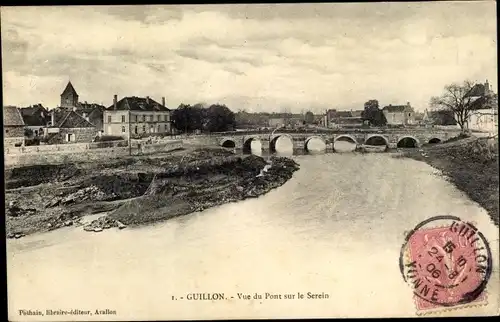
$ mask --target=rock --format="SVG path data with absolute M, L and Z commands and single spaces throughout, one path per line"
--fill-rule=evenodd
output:
M 47 228 L 49 228 L 49 229 L 53 227 L 54 226 L 50 223 L 47 223 Z
M 93 228 L 94 233 L 95 232 L 99 232 L 103 231 L 103 229 L 99 227 L 95 227 L 97 228 Z
M 57 197 L 54 198 L 45 205 L 45 208 L 49 208 L 57 206 L 61 202 L 61 198 Z
M 112 227 L 108 224 L 104 224 L 103 227 L 103 229 L 109 229 Z
M 15 236 L 16 239 L 18 239 L 25 236 L 23 233 L 16 233 Z
M 236 186 L 236 190 L 240 192 L 243 192 L 244 188 L 241 186 Z
M 82 228 L 86 231 L 94 231 L 94 228 L 89 225 L 85 226 Z
M 118 226 L 116 226 L 120 229 L 122 229 L 126 228 L 126 225 L 120 222 L 121 221 L 116 221 L 116 222 Z
M 14 238 L 15 236 L 15 234 L 13 233 L 9 233 L 7 236 L 7 238 Z
M 79 217 L 75 215 L 72 217 L 73 222 L 74 220 L 75 222 L 78 218 L 79 220 Z
M 73 225 L 73 221 L 69 220 L 64 223 L 65 226 L 69 226 Z
M 56 228 L 58 228 L 62 227 L 62 222 L 61 224 L 60 222 L 56 224 Z

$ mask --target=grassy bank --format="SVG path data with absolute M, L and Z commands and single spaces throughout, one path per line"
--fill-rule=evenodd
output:
M 272 165 L 261 157 L 253 156 L 241 157 L 223 149 L 200 149 L 146 157 L 130 158 L 113 162 L 35 166 L 10 169 L 6 173 L 6 228 L 7 236 L 18 238 L 31 233 L 56 229 L 61 227 L 80 224 L 82 216 L 103 212 L 107 212 L 107 219 L 94 222 L 84 230 L 98 231 L 115 226 L 136 225 L 150 223 L 201 210 L 225 203 L 258 196 L 285 183 L 299 167 L 294 161 L 286 158 L 272 158 Z M 268 170 L 259 175 L 265 166 Z
M 454 140 L 448 143 L 432 146 L 423 147 L 421 150 L 405 151 L 401 155 L 426 162 L 430 165 L 440 170 L 456 187 L 464 192 L 474 201 L 481 205 L 488 213 L 495 225 L 499 226 L 499 175 L 498 152 L 498 142 L 496 138 L 492 139 L 482 138 L 470 138 L 461 140 Z

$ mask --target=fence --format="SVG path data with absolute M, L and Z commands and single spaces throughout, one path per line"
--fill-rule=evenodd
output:
M 129 147 L 127 141 L 113 141 L 93 143 L 80 143 L 60 145 L 47 145 L 23 147 L 6 148 L 4 152 L 4 161 L 6 167 L 15 166 L 22 166 L 40 164 L 55 164 L 71 162 L 89 162 L 118 157 L 124 157 L 130 155 L 143 155 L 159 153 L 163 153 L 182 148 L 184 143 L 180 140 L 170 140 L 155 144 L 133 144 Z

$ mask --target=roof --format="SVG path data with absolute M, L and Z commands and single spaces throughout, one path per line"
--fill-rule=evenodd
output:
M 471 89 L 465 96 L 466 97 L 475 97 L 484 96 L 487 94 L 487 90 L 485 85 L 483 84 L 475 84 Z
M 3 109 L 3 115 L 4 113 L 3 122 L 4 126 L 24 126 L 24 122 L 21 114 L 18 108 L 14 106 L 5 106 Z
M 388 105 L 383 108 L 383 110 L 388 112 L 391 113 L 403 112 L 407 110 L 408 108 L 412 109 L 411 108 L 409 105 Z
M 100 110 L 101 112 L 106 109 L 103 105 L 98 104 L 94 103 L 88 103 L 84 102 L 86 103 L 77 103 L 76 110 L 76 112 L 80 114 L 85 113 L 89 114 L 95 110 Z
M 118 101 L 116 105 L 116 109 L 114 108 L 114 104 L 105 109 L 107 110 L 116 110 L 147 111 L 171 111 L 167 107 L 161 104 L 150 98 L 137 97 L 134 96 L 130 97 L 125 97 Z
M 350 111 L 337 111 L 336 116 L 336 117 L 341 118 L 353 117 L 352 112 Z
M 81 128 L 94 127 L 94 125 L 87 120 L 82 116 L 74 111 L 71 111 L 73 110 L 65 112 L 59 113 L 59 117 L 56 117 L 56 122 L 54 123 L 58 125 L 55 127 L 62 128 Z
M 351 111 L 352 116 L 355 117 L 361 117 L 364 111 L 365 110 L 353 110 L 355 111 Z
M 76 91 L 70 81 L 69 81 L 66 87 L 62 93 L 61 96 L 64 96 L 70 93 L 74 94 L 74 96 L 78 96 L 77 92 Z
M 48 111 L 40 104 L 32 106 L 19 109 L 23 119 L 25 125 L 30 126 L 45 126 L 48 121 L 50 121 L 50 116 Z

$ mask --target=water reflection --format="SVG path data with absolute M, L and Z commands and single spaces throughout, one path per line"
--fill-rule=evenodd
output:
M 262 156 L 262 142 L 259 140 L 252 140 L 250 144 L 250 153 L 255 155 Z
M 288 155 L 293 155 L 293 143 L 289 137 L 285 136 L 280 136 L 276 141 L 275 146 L 275 150 L 277 155 L 283 156 Z
M 356 148 L 356 144 L 350 141 L 340 140 L 338 140 L 334 142 L 334 148 L 335 152 L 353 152 Z
M 307 142 L 306 147 L 307 151 L 311 154 L 319 154 L 324 153 L 326 149 L 326 145 L 324 141 L 319 138 L 313 138 L 308 141 Z

